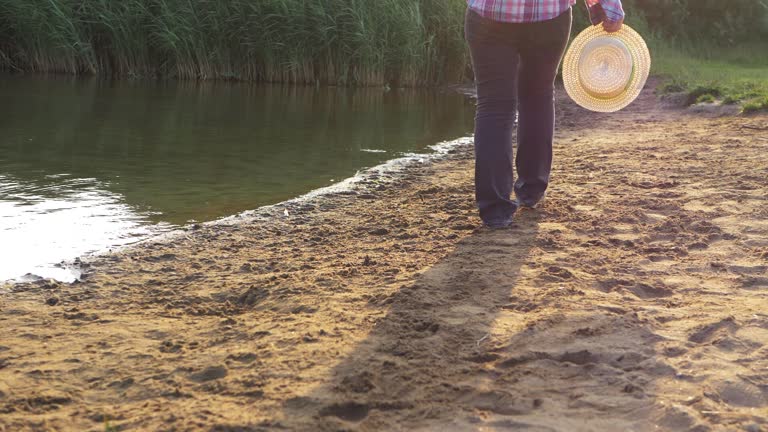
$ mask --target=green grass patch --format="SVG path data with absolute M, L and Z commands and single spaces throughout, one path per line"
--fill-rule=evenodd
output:
M 710 94 L 705 94 L 700 96 L 696 99 L 696 103 L 712 103 L 716 102 L 715 96 L 714 96 Z
M 756 100 L 745 103 L 743 107 L 743 112 L 747 114 L 762 111 L 768 111 L 768 97 L 761 100 Z
M 718 101 L 725 104 L 742 104 L 745 110 L 765 110 L 764 102 L 768 97 L 768 57 L 760 54 L 768 51 L 768 43 L 748 45 L 736 48 L 718 48 L 703 44 L 699 46 L 685 45 L 675 45 L 662 41 L 654 40 L 651 47 L 653 59 L 653 73 L 665 78 L 659 89 L 662 94 L 667 93 L 687 92 L 689 104 Z

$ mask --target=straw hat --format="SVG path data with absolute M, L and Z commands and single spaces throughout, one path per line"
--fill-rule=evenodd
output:
M 572 42 L 565 56 L 563 64 L 563 79 L 567 93 L 578 104 L 590 110 L 600 112 L 615 112 L 629 105 L 640 93 L 648 77 L 651 63 L 650 54 L 643 38 L 625 23 L 619 32 L 609 33 L 600 26 L 592 26 L 579 34 Z

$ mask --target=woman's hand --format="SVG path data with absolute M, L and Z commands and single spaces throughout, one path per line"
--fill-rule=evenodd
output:
M 604 20 L 602 23 L 603 27 L 606 32 L 611 33 L 619 31 L 622 27 L 623 23 L 623 17 L 621 20 L 617 21 L 612 21 Z

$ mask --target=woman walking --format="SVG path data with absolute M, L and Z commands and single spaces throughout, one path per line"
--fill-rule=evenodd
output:
M 510 225 L 514 214 L 519 206 L 534 207 L 543 197 L 548 186 L 552 161 L 552 146 L 554 131 L 554 80 L 570 35 L 573 7 L 577 0 L 468 0 L 465 28 L 465 36 L 470 48 L 478 97 L 475 127 L 475 150 L 476 164 L 475 175 L 476 197 L 481 219 L 490 228 L 502 228 Z M 592 24 L 602 24 L 607 32 L 619 31 L 625 15 L 620 0 L 586 0 Z M 518 112 L 517 147 L 514 163 L 518 181 L 514 181 L 512 134 L 516 112 Z

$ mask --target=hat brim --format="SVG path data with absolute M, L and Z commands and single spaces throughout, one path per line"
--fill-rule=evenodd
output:
M 570 97 L 579 105 L 587 109 L 598 112 L 613 112 L 623 109 L 638 97 L 644 86 L 650 73 L 651 61 L 649 50 L 643 38 L 634 30 L 626 24 L 618 32 L 608 33 L 600 26 L 592 26 L 583 31 L 574 39 L 565 55 L 562 74 L 565 88 Z M 633 65 L 620 65 L 616 67 L 629 67 L 633 68 L 630 80 L 623 91 L 610 97 L 597 97 L 586 90 L 583 86 L 579 71 L 579 64 L 580 56 L 585 46 L 594 40 L 603 37 L 617 38 L 625 45 L 631 54 Z

